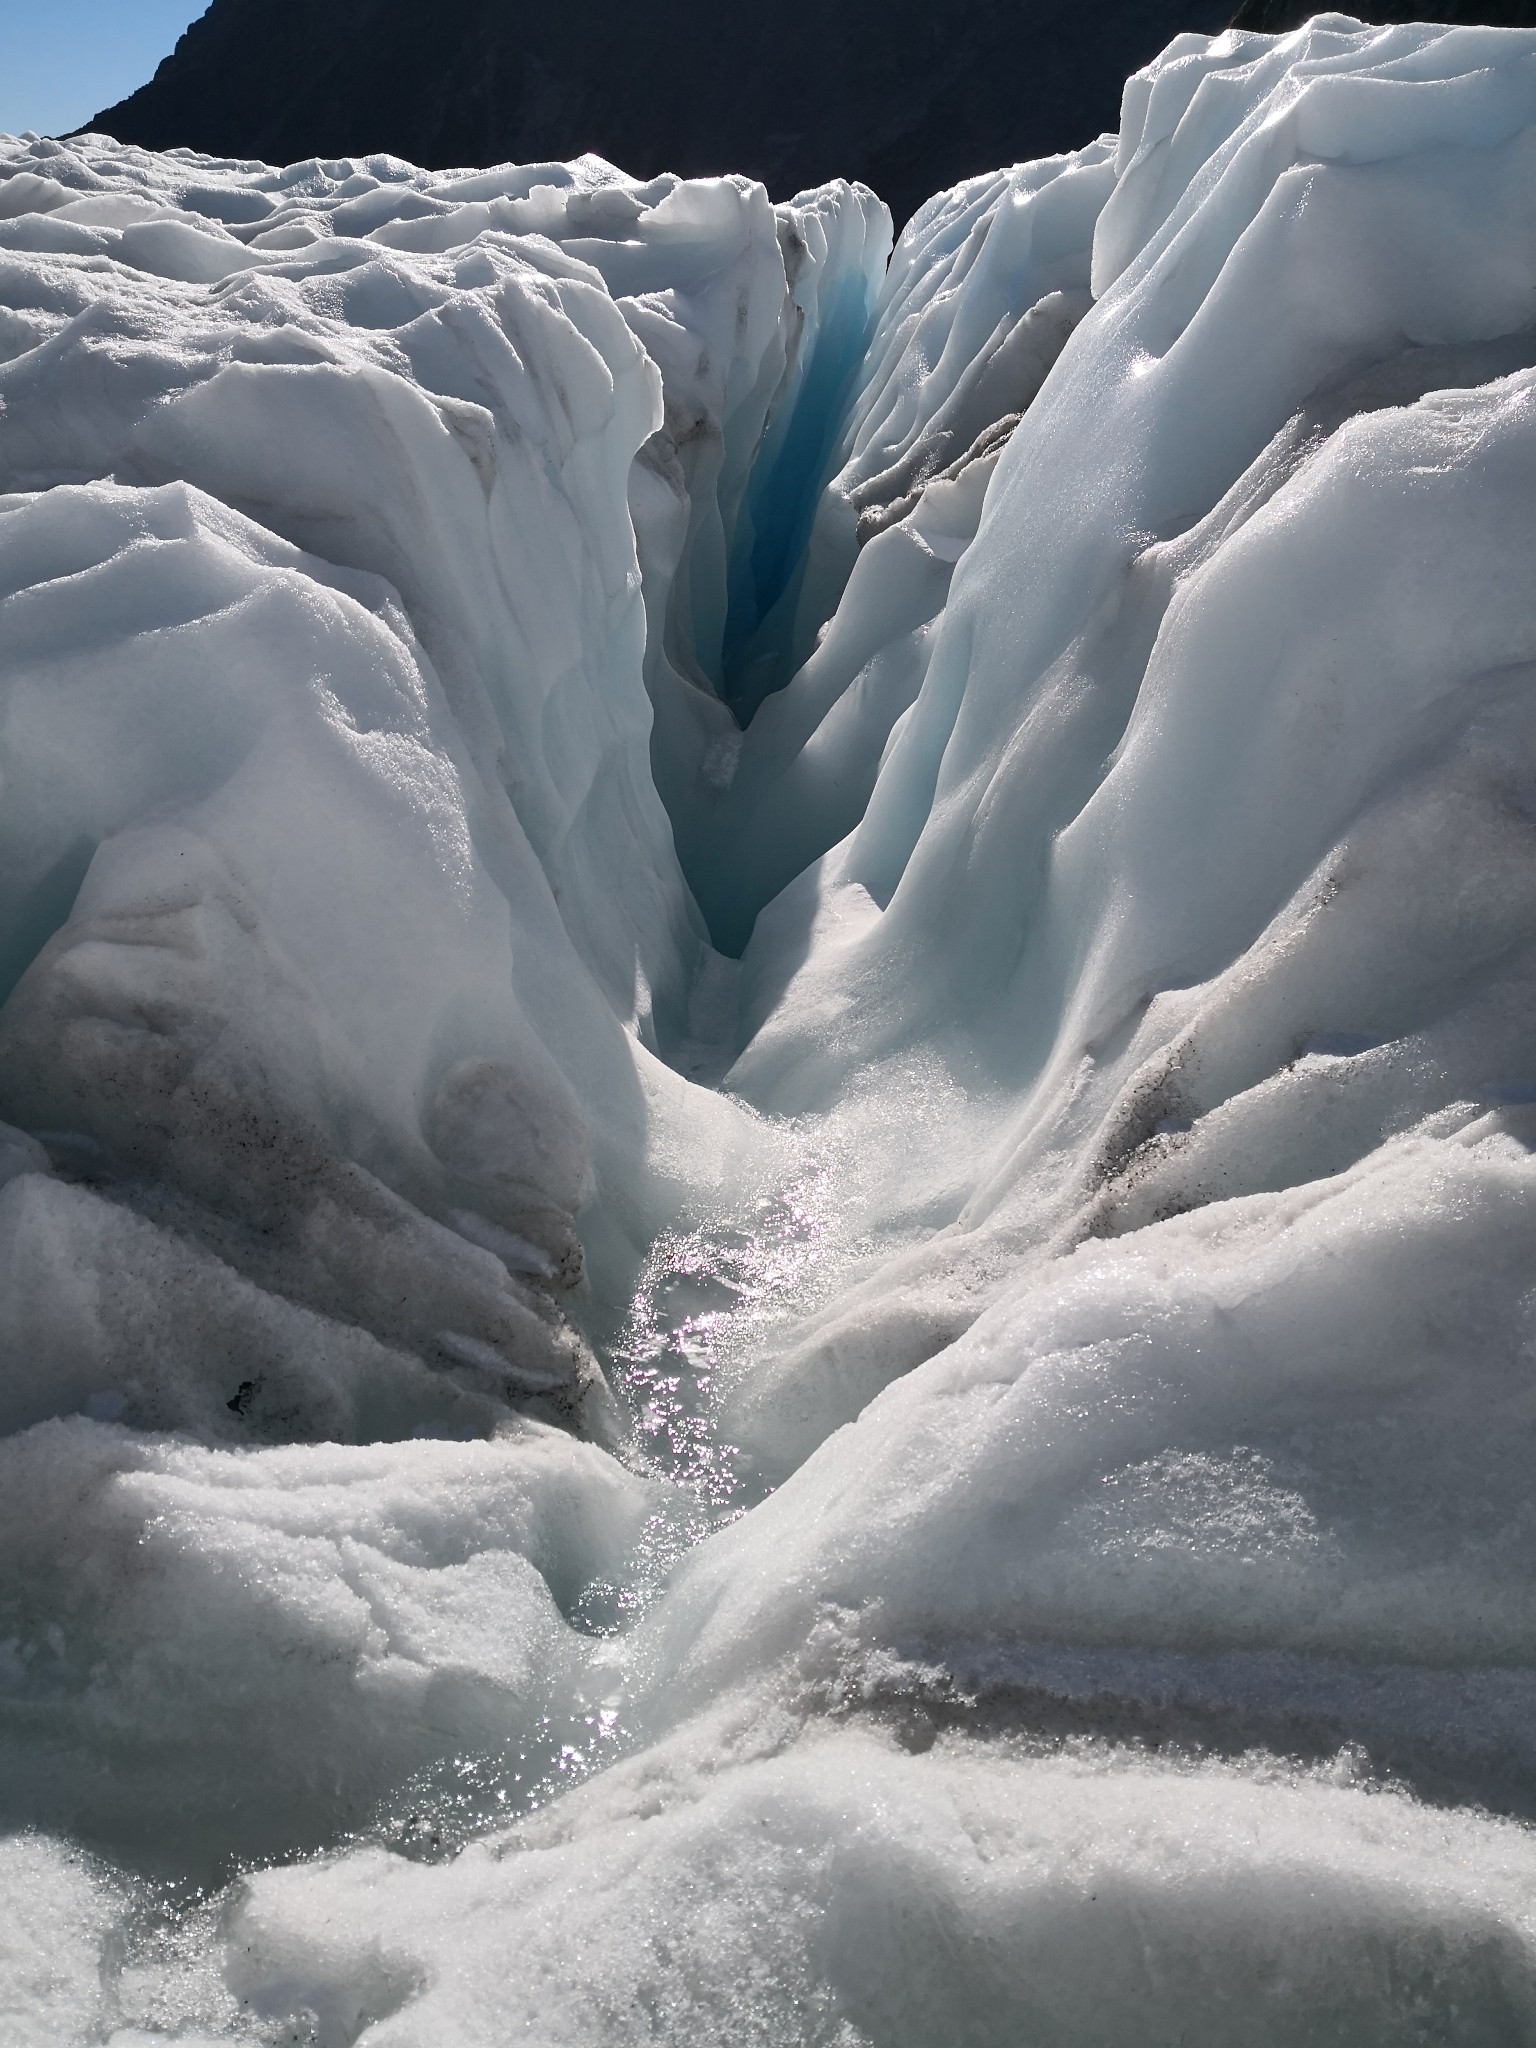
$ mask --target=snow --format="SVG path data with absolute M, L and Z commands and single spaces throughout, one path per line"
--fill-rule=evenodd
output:
M 330 1988 L 333 2039 L 360 2023 L 382 2044 L 448 2037 L 489 2044 L 531 2029 L 552 2043 L 662 2039 L 926 2042 L 945 2037 L 960 2012 L 968 2038 L 996 2043 L 1019 2038 L 1228 2042 L 1237 2017 L 1246 2040 L 1379 2039 L 1383 1993 L 1396 1976 L 1415 1987 L 1420 2037 L 1490 2041 L 1523 2010 L 1526 1983 L 1517 1945 L 1529 1928 L 1530 1845 L 1511 1828 L 1419 1814 L 1398 1801 L 1318 1782 L 1268 1787 L 1225 1773 L 1112 1772 L 948 1742 L 921 1759 L 851 1730 L 811 1739 L 791 1755 L 752 1755 L 719 1779 L 675 1753 L 642 1784 L 629 1772 L 577 1796 L 563 1826 L 528 1829 L 509 1853 L 478 1849 L 431 1877 L 371 1851 L 332 1873 L 276 1872 L 253 1883 L 236 1926 L 235 1987 L 257 2007 L 320 1975 Z M 465 1923 L 484 1914 L 522 1962 L 462 1938 Z M 676 1903 L 665 1935 L 654 1926 L 657 1897 Z
M 217 1878 L 232 1837 L 258 1858 L 320 1845 L 367 1821 L 398 1788 L 464 1751 L 525 1752 L 524 1773 L 537 1774 L 552 1724 L 564 1731 L 587 1641 L 570 1623 L 587 1581 L 618 1566 L 651 1507 L 646 1487 L 593 1447 L 529 1422 L 492 1441 L 216 1450 L 77 1418 L 49 1423 L 5 1443 L 5 1607 L 23 1626 L 0 1646 L 12 1729 L 3 1765 L 6 1807 L 13 1820 L 70 1828 L 165 1876 Z
M 979 2041 L 1510 2042 L 1536 2027 L 1532 1437 L 1536 680 L 1536 34 L 1322 18 L 1290 36 L 1184 36 L 1127 87 L 1120 135 L 937 194 L 899 240 L 873 194 L 836 184 L 776 207 L 745 179 L 635 182 L 602 162 L 427 174 L 390 159 L 270 167 L 27 137 L 0 144 L 0 1998 L 7 2039 L 105 2043 L 876 2042 Z

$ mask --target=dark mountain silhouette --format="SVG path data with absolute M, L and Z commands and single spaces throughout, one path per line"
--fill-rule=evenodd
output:
M 1364 22 L 1376 24 L 1429 20 L 1449 24 L 1527 27 L 1536 24 L 1536 0 L 1450 0 L 1435 0 L 1433 5 L 1375 5 L 1366 2 L 1341 9 Z M 1282 33 L 1296 27 L 1321 10 L 1300 0 L 1244 0 L 1232 24 L 1236 27 Z
M 779 198 L 835 175 L 861 177 L 888 200 L 899 223 L 928 195 L 970 173 L 1080 145 L 1117 122 L 1122 81 L 1182 29 L 1219 30 L 1231 16 L 1230 0 L 827 0 L 818 9 L 696 0 L 586 0 L 563 8 L 496 0 L 214 0 L 147 84 L 92 124 L 130 142 L 275 161 L 388 151 L 430 168 L 569 158 L 591 149 L 638 175 L 747 171 Z M 1536 0 L 1435 0 L 1436 19 L 1536 22 Z M 1293 28 L 1317 10 L 1302 0 L 1244 0 L 1236 25 L 1273 30 Z M 1372 5 L 1355 10 L 1371 21 L 1418 19 L 1431 9 Z
M 829 0 L 815 9 L 701 0 L 585 0 L 563 8 L 500 0 L 215 0 L 145 86 L 92 124 L 129 142 L 277 161 L 389 151 L 431 168 L 568 158 L 591 149 L 636 174 L 744 171 L 763 180 L 775 198 L 839 174 L 871 183 L 901 221 L 931 193 L 970 173 L 1076 146 L 1117 125 L 1122 80 L 1182 29 L 1218 30 L 1230 15 L 1232 0 L 963 0 Z

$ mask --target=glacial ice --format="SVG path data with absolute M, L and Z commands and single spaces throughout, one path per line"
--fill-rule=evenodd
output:
M 873 194 L 837 184 L 777 206 L 746 180 L 635 182 L 601 161 L 429 175 L 390 159 L 271 167 L 24 136 L 0 145 L 0 2029 L 19 2044 L 884 2043 L 1507 2043 L 1536 2038 L 1536 1513 L 1532 1512 L 1536 891 L 1536 34 L 1359 25 L 1328 15 L 1290 36 L 1185 36 L 1127 85 L 1120 135 L 936 195 L 898 240 Z

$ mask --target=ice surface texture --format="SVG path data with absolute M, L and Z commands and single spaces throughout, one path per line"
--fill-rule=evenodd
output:
M 1120 136 L 939 194 L 902 234 L 862 188 L 833 185 L 775 209 L 745 180 L 635 183 L 600 163 L 430 176 L 388 159 L 286 169 L 20 140 L 0 193 L 0 1673 L 0 2026 L 18 2042 L 609 2043 L 1505 2043 L 1536 2039 L 1536 1402 L 1536 716 L 1536 34 L 1359 27 L 1332 15 L 1291 36 L 1184 37 L 1127 86 Z

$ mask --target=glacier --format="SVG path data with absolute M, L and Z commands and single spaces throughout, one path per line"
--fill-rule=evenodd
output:
M 472 2048 L 475 2043 L 1500 2043 L 1536 2040 L 1536 1168 L 1536 32 L 1362 25 L 1329 14 L 1288 35 L 1183 35 L 1126 86 L 1119 134 L 937 194 L 901 232 L 864 187 L 838 182 L 777 205 L 746 178 L 635 180 L 600 160 L 431 174 L 390 158 L 270 166 L 35 135 L 0 141 L 0 2021 L 8 2044 Z

